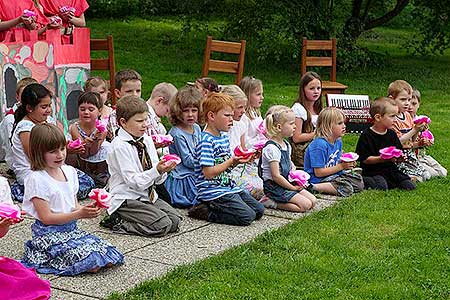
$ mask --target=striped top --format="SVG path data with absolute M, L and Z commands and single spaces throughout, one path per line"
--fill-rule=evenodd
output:
M 212 179 L 206 179 L 202 171 L 202 167 L 211 167 L 222 163 L 231 157 L 230 145 L 228 137 L 225 132 L 220 135 L 222 136 L 215 136 L 207 132 L 202 132 L 201 138 L 196 148 L 196 156 L 197 158 L 194 165 L 196 177 L 196 186 L 198 191 L 197 200 L 200 201 L 210 201 L 221 197 L 225 195 L 240 192 L 241 190 L 231 178 L 231 168 L 228 169 Z

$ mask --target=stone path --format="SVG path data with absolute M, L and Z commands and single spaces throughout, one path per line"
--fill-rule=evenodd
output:
M 127 235 L 113 234 L 108 230 L 98 225 L 100 219 L 82 220 L 78 222 L 80 227 L 109 241 L 125 254 L 125 264 L 94 274 L 87 274 L 74 277 L 67 277 L 51 275 L 44 275 L 40 277 L 50 280 L 52 288 L 52 299 L 69 299 L 73 300 L 104 299 L 113 291 L 123 292 L 144 281 L 161 276 L 178 266 L 194 262 L 219 253 L 229 248 L 248 242 L 263 232 L 280 227 L 309 214 L 292 213 L 267 209 L 262 219 L 247 227 L 237 227 L 210 223 L 192 219 L 186 216 L 186 210 L 179 210 L 184 217 L 180 232 L 160 238 L 147 238 Z M 35 221 L 28 217 L 21 223 L 12 227 L 7 235 L 0 240 L 0 254 L 11 258 L 20 259 L 23 253 L 23 246 L 26 240 L 31 239 L 31 231 L 30 226 Z M 336 203 L 336 197 L 319 195 L 320 198 L 314 211 L 322 210 Z

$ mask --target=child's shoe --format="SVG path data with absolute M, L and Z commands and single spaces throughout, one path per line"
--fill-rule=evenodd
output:
M 278 208 L 277 207 L 277 203 L 273 200 L 266 196 L 263 196 L 259 201 L 265 208 L 274 209 Z
M 208 219 L 209 210 L 208 205 L 204 203 L 199 203 L 201 204 L 198 204 L 189 209 L 188 214 L 188 216 L 193 218 L 196 219 L 203 220 L 207 221 Z

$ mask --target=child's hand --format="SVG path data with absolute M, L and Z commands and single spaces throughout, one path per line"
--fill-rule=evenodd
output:
M 342 166 L 343 170 L 349 170 L 355 167 L 356 166 L 356 162 L 354 161 L 352 162 L 340 162 L 339 164 Z
M 71 142 L 69 141 L 68 140 L 66 147 L 68 155 L 69 154 L 76 154 L 85 153 L 85 151 L 86 151 L 84 146 L 85 144 L 84 142 L 79 145 L 78 147 L 74 148 L 68 146 L 68 144 Z
M 415 124 L 413 129 L 417 131 L 415 132 L 421 132 L 427 129 L 428 127 L 429 126 L 425 123 L 417 123 L 419 124 Z
M 165 143 L 160 143 L 154 142 L 155 148 L 158 149 L 166 147 L 168 145 Z
M 63 20 L 67 21 L 71 20 L 74 16 L 74 13 L 73 12 L 68 10 L 69 11 L 61 12 L 60 11 L 60 16 Z
M 174 169 L 177 165 L 178 164 L 174 161 L 170 161 L 166 162 L 162 160 L 163 161 L 159 161 L 156 167 L 158 171 L 161 175 L 163 173 L 169 172 Z
M 250 156 L 246 158 L 234 156 L 232 157 L 233 161 L 233 165 L 241 164 L 250 162 L 251 161 L 254 159 L 253 155 Z
M 101 214 L 102 210 L 102 209 L 96 206 L 95 203 L 92 203 L 92 204 L 85 206 L 80 206 L 79 210 L 80 218 L 84 218 L 89 219 L 98 217 Z
M 419 141 L 419 145 L 425 147 L 426 147 L 430 146 L 434 144 L 434 142 L 426 138 L 420 138 Z
M 2 237 L 7 234 L 8 230 L 9 232 L 9 227 L 14 223 L 13 219 L 9 218 L 0 218 L 0 237 Z
M 394 163 L 400 163 L 404 161 L 406 157 L 403 155 L 401 156 L 397 158 L 398 157 L 393 157 L 390 159 L 389 160 Z

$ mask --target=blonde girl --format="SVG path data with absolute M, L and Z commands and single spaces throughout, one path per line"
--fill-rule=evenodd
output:
M 109 142 L 105 141 L 107 133 L 106 130 L 102 132 L 96 128 L 96 123 L 99 119 L 100 113 L 100 94 L 93 92 L 84 92 L 79 97 L 78 101 L 79 117 L 78 121 L 70 125 L 69 132 L 72 140 L 80 139 L 84 145 L 84 152 L 78 153 L 78 167 L 92 177 L 98 185 L 102 186 L 106 185 L 109 176 L 107 168 L 106 159 L 110 145 Z
M 79 185 L 76 170 L 72 167 L 64 164 L 66 153 L 66 141 L 64 135 L 55 125 L 47 124 L 41 124 L 34 127 L 31 132 L 30 139 L 30 146 L 33 150 L 30 156 L 30 160 L 32 171 L 25 181 L 25 190 L 23 210 L 28 214 L 36 219 L 32 227 L 32 239 L 26 242 L 22 263 L 27 267 L 34 268 L 41 273 L 63 275 L 75 275 L 86 272 L 96 272 L 101 268 L 123 263 L 123 255 L 109 243 L 95 236 L 78 229 L 76 221 L 80 219 L 91 219 L 99 216 L 102 210 L 93 203 L 83 206 L 77 202 L 76 197 Z
M 310 181 L 313 185 L 314 190 L 323 193 L 345 197 L 362 190 L 364 186 L 361 175 L 351 170 L 356 166 L 356 161 L 350 162 L 345 162 L 340 160 L 342 152 L 342 137 L 345 133 L 345 118 L 343 114 L 339 109 L 332 107 L 327 107 L 321 111 L 318 117 L 316 131 L 316 136 L 307 149 L 305 155 L 305 171 L 311 175 Z
M 267 133 L 270 138 L 263 149 L 260 165 L 260 174 L 264 182 L 264 193 L 269 199 L 273 201 L 272 203 L 265 201 L 266 207 L 275 208 L 296 212 L 304 212 L 313 208 L 316 202 L 316 197 L 302 187 L 291 184 L 288 180 L 289 172 L 295 168 L 290 158 L 291 147 L 285 139 L 291 137 L 295 130 L 295 117 L 294 113 L 290 108 L 280 105 L 275 105 L 270 108 L 266 115 L 265 122 Z
M 293 106 L 292 106 L 295 116 L 296 129 L 290 141 L 293 150 L 292 155 L 292 159 L 295 165 L 299 168 L 303 167 L 304 152 L 309 144 L 313 139 L 318 116 L 323 107 L 321 94 L 322 90 L 322 82 L 320 76 L 314 72 L 307 72 L 302 77 L 299 84 L 299 90 L 298 97 Z
M 175 169 L 171 171 L 170 175 L 165 182 L 165 186 L 170 196 L 172 206 L 184 208 L 192 206 L 195 202 L 197 191 L 195 184 L 195 178 L 194 165 L 196 156 L 195 151 L 198 142 L 201 136 L 201 128 L 197 123 L 202 95 L 194 86 L 186 86 L 178 91 L 175 97 L 172 98 L 169 103 L 170 107 L 170 113 L 169 117 L 172 127 L 168 133 L 174 138 L 174 143 L 169 145 L 169 150 L 170 154 L 177 154 L 181 159 L 181 163 Z
M 253 77 L 246 76 L 242 79 L 240 83 L 240 87 L 247 97 L 248 101 L 245 113 L 242 117 L 243 122 L 247 125 L 246 145 L 244 145 L 248 148 L 252 148 L 258 141 L 265 137 L 258 131 L 258 128 L 263 121 L 260 109 L 264 99 L 263 92 L 263 86 L 262 81 Z
M 237 146 L 241 146 L 242 148 L 246 148 L 247 124 L 242 119 L 248 102 L 247 97 L 238 85 L 227 85 L 222 87 L 222 93 L 223 93 L 232 97 L 234 102 L 233 119 L 233 126 L 228 132 L 230 143 L 230 148 L 232 153 Z M 258 177 L 258 167 L 257 160 L 253 160 L 245 164 L 241 164 L 237 166 L 232 170 L 231 175 L 239 187 L 247 190 L 255 199 L 259 200 L 264 196 L 262 179 Z
M 94 76 L 87 79 L 84 86 L 84 91 L 88 92 L 97 92 L 100 96 L 100 100 L 99 104 L 100 106 L 99 110 L 101 119 L 109 119 L 110 114 L 113 110 L 107 104 L 110 95 L 109 88 L 109 83 L 103 78 L 98 76 Z

